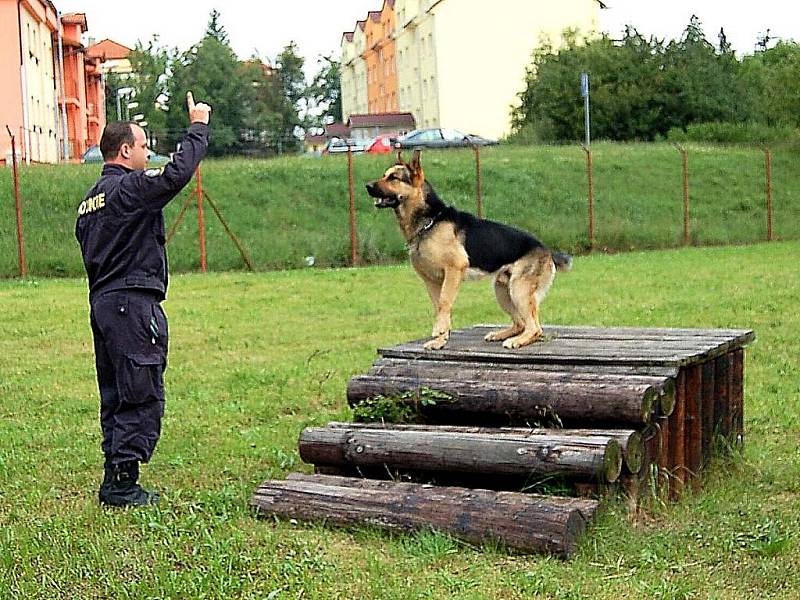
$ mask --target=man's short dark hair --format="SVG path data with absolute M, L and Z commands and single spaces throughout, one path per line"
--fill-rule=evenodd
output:
M 100 149 L 104 159 L 107 161 L 116 158 L 122 145 L 127 143 L 132 146 L 135 142 L 133 131 L 133 127 L 136 123 L 132 121 L 117 121 L 108 123 L 104 129 L 100 142 Z

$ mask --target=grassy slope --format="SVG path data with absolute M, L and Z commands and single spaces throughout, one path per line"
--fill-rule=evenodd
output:
M 338 156 L 321 159 L 293 157 L 266 161 L 222 160 L 205 162 L 203 183 L 247 248 L 259 270 L 301 266 L 310 254 L 323 266 L 348 264 L 350 252 L 346 158 Z M 498 147 L 482 151 L 482 172 L 485 213 L 488 217 L 529 229 L 551 246 L 579 253 L 587 246 L 585 155 L 579 147 Z M 681 244 L 683 224 L 681 158 L 673 147 L 662 144 L 601 144 L 594 146 L 597 245 L 613 250 L 672 247 Z M 755 149 L 695 147 L 689 149 L 692 236 L 695 244 L 747 243 L 765 239 L 763 154 Z M 73 235 L 75 208 L 100 171 L 97 165 L 57 167 L 39 166 L 22 169 L 22 189 L 29 267 L 33 273 L 80 275 L 83 269 Z M 360 254 L 370 263 L 402 260 L 404 247 L 391 214 L 374 210 L 362 184 L 379 176 L 392 160 L 386 157 L 359 156 L 354 159 Z M 475 210 L 475 169 L 472 151 L 425 152 L 423 160 L 428 178 L 446 201 L 466 210 Z M 775 233 L 778 237 L 795 238 L 800 230 L 800 162 L 791 151 L 776 151 L 774 158 Z M 10 169 L 0 171 L 0 277 L 16 274 L 17 260 Z M 170 260 L 175 271 L 196 270 L 199 264 L 195 210 L 191 210 L 170 246 Z M 242 268 L 242 260 L 211 211 L 207 209 L 209 265 L 217 270 Z M 183 193 L 167 210 L 167 224 L 173 223 L 187 192 Z
M 160 509 L 126 512 L 100 510 L 95 499 L 101 464 L 96 392 L 85 298 L 85 282 L 75 279 L 0 282 L 0 397 L 0 597 L 39 598 L 465 598 L 788 598 L 800 596 L 800 576 L 796 570 L 800 525 L 800 366 L 795 347 L 800 328 L 800 278 L 796 265 L 800 242 L 580 257 L 573 272 L 558 279 L 544 305 L 545 323 L 648 326 L 753 327 L 759 339 L 746 353 L 746 447 L 743 461 L 713 469 L 703 492 L 632 521 L 621 507 L 612 506 L 592 529 L 574 561 L 510 555 L 498 548 L 470 549 L 438 534 L 390 535 L 367 529 L 350 530 L 254 520 L 247 507 L 248 496 L 263 479 L 310 468 L 299 461 L 296 440 L 302 427 L 348 417 L 344 394 L 347 378 L 368 368 L 378 347 L 426 335 L 432 322 L 424 289 L 407 266 L 249 274 L 175 276 L 166 309 L 171 319 L 171 349 L 164 437 L 143 478 L 167 493 Z M 502 320 L 486 281 L 465 286 L 456 307 L 455 326 Z

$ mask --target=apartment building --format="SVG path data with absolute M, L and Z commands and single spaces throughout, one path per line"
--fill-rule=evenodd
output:
M 584 34 L 598 30 L 600 3 L 596 0 L 562 0 L 557 3 L 541 0 L 495 0 L 490 3 L 478 0 L 384 0 L 380 19 L 389 22 L 388 13 L 394 13 L 394 28 L 386 28 L 387 35 L 394 43 L 394 69 L 386 65 L 375 73 L 384 75 L 386 91 L 396 85 L 397 103 L 395 110 L 412 112 L 419 128 L 439 126 L 490 137 L 503 137 L 511 131 L 511 107 L 518 103 L 518 94 L 524 89 L 525 68 L 530 64 L 532 52 L 547 40 L 558 45 L 564 29 L 574 29 Z M 350 40 L 346 34 L 342 38 L 342 62 L 350 71 L 350 79 L 342 77 L 343 117 L 364 112 L 356 107 L 363 105 L 357 74 L 360 61 L 366 64 L 370 57 L 370 39 L 364 49 L 356 47 L 357 26 Z M 367 106 L 369 113 L 388 112 L 380 103 L 371 103 L 368 89 Z M 370 13 L 367 20 L 367 29 L 372 18 Z
M 77 157 L 90 145 L 97 143 L 105 122 L 102 78 L 98 68 L 101 59 L 85 59 L 81 36 L 87 30 L 85 14 L 61 14 L 50 0 L 0 0 L 0 80 L 4 84 L 0 90 L 0 162 L 5 162 L 11 156 L 11 140 L 6 130 L 7 125 L 15 137 L 18 158 L 27 162 L 57 162 L 64 159 L 65 145 L 67 158 Z M 62 66 L 65 93 L 61 94 Z

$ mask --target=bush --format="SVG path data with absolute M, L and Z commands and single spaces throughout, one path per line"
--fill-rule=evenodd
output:
M 788 126 L 771 126 L 755 123 L 738 123 L 710 122 L 690 125 L 684 130 L 680 128 L 673 128 L 668 131 L 667 139 L 672 142 L 689 142 L 752 144 L 769 143 L 796 143 L 800 140 L 800 136 L 795 128 Z

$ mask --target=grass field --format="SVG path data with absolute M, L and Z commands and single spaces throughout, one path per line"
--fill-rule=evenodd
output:
M 350 253 L 346 157 L 334 156 L 323 158 L 288 157 L 270 160 L 210 160 L 203 163 L 203 184 L 249 252 L 258 270 L 303 267 L 307 256 L 315 256 L 317 266 L 348 266 Z M 530 230 L 552 247 L 580 254 L 587 248 L 587 192 L 585 154 L 578 146 L 498 147 L 481 151 L 483 203 L 485 216 Z M 597 246 L 611 251 L 676 247 L 682 244 L 683 226 L 681 155 L 669 144 L 597 144 L 593 145 Z M 766 239 L 764 152 L 753 148 L 697 146 L 689 146 L 691 239 L 696 246 L 756 242 Z M 33 274 L 80 276 L 83 272 L 73 232 L 77 206 L 100 172 L 99 165 L 23 167 L 21 184 L 29 269 Z M 366 263 L 385 264 L 404 260 L 404 246 L 391 212 L 375 210 L 362 185 L 380 176 L 393 158 L 357 155 L 354 160 L 359 252 Z M 475 168 L 472 150 L 427 151 L 422 156 L 426 174 L 445 201 L 465 210 L 475 211 Z M 775 149 L 773 162 L 774 228 L 777 238 L 800 238 L 800 163 L 796 151 Z M 17 274 L 16 234 L 10 169 L 0 169 L 0 277 Z M 211 210 L 206 207 L 209 267 L 213 270 L 242 269 L 243 262 Z M 173 271 L 198 270 L 197 217 L 192 209 L 169 246 Z M 167 223 L 172 225 L 188 192 L 184 192 L 166 210 Z
M 367 371 L 378 347 L 427 335 L 432 322 L 426 294 L 408 266 L 262 273 L 191 274 L 175 276 L 165 307 L 171 323 L 171 348 L 164 436 L 142 479 L 166 493 L 158 509 L 120 511 L 100 509 L 95 499 L 101 472 L 97 397 L 84 280 L 60 279 L 0 282 L 0 573 L 0 598 L 51 599 L 338 598 L 575 598 L 751 599 L 800 597 L 797 556 L 800 549 L 800 362 L 796 347 L 800 333 L 799 242 L 578 257 L 573 272 L 558 278 L 542 310 L 545 323 L 604 325 L 754 328 L 758 339 L 747 351 L 745 395 L 746 446 L 742 457 L 711 469 L 702 492 L 634 516 L 613 502 L 590 530 L 573 561 L 516 555 L 497 547 L 473 548 L 431 531 L 407 535 L 253 519 L 248 498 L 263 480 L 310 468 L 298 460 L 297 439 L 302 427 L 349 417 L 344 390 L 349 376 Z M 503 320 L 486 281 L 465 286 L 455 307 L 454 326 Z

